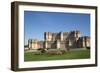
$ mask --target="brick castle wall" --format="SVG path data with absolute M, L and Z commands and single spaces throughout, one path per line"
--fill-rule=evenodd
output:
M 81 37 L 80 31 L 76 30 L 77 31 L 63 32 L 56 33 L 50 32 L 44 32 L 44 41 L 41 41 L 34 39 L 29 40 L 28 43 L 29 49 L 33 49 L 44 48 L 57 48 L 55 49 L 64 48 L 80 48 L 89 47 L 90 45 L 90 37 L 88 36 L 83 36 Z

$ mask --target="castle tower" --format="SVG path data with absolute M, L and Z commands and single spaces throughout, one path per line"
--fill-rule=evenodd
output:
M 60 35 L 60 40 L 63 41 L 63 32 L 61 32 Z
M 28 45 L 30 51 L 32 48 L 32 40 L 30 39 L 28 41 Z
M 36 49 L 40 48 L 39 47 L 38 40 L 35 39 L 31 40 L 32 39 L 28 40 L 28 42 L 29 50 Z
M 90 37 L 86 36 L 84 37 L 85 39 L 85 43 L 86 47 L 90 47 Z
M 82 37 L 82 47 L 85 47 L 85 39 L 86 38 Z
M 44 40 L 47 41 L 48 37 L 48 32 L 44 32 Z
M 50 32 L 46 32 L 45 31 L 44 36 L 45 41 L 52 41 L 52 33 Z
M 79 38 L 80 36 L 80 31 L 76 30 L 75 33 L 76 42 Z
M 56 48 L 59 49 L 60 49 L 60 41 L 58 39 L 56 42 Z
M 44 43 L 44 48 L 48 48 L 48 42 L 46 40 Z
M 38 46 L 38 41 L 39 40 L 36 39 L 32 40 L 32 49 L 38 49 L 39 45 Z

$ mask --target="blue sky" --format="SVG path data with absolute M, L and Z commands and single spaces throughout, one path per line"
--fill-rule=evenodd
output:
M 66 32 L 74 30 L 80 30 L 81 34 L 81 36 L 90 36 L 90 14 L 76 13 L 69 13 L 53 12 L 49 12 L 33 11 L 24 11 L 24 33 L 25 37 L 24 35 L 25 40 L 25 44 L 27 44 L 28 40 L 29 39 L 35 39 L 44 40 L 44 32 L 59 32 L 63 31 L 61 32 Z

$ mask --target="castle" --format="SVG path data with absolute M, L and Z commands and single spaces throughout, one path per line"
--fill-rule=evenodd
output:
M 88 36 L 82 36 L 81 38 L 81 34 L 80 31 L 76 30 L 77 31 L 63 32 L 56 33 L 50 32 L 44 32 L 44 41 L 40 41 L 36 39 L 29 39 L 28 42 L 28 49 L 30 50 L 35 49 L 44 48 L 51 49 L 49 48 L 56 49 L 60 49 L 64 48 L 62 49 L 73 48 L 81 48 L 90 47 L 90 37 Z

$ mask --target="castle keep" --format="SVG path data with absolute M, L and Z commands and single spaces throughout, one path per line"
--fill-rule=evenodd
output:
M 29 39 L 28 42 L 28 49 L 32 50 L 33 49 L 45 48 L 50 49 L 50 48 L 55 49 L 60 49 L 64 48 L 62 49 L 73 48 L 81 48 L 90 47 L 90 37 L 88 36 L 83 36 L 81 37 L 80 31 L 76 30 L 77 31 L 63 32 L 56 33 L 50 32 L 44 32 L 44 41 L 36 40 L 38 39 Z

